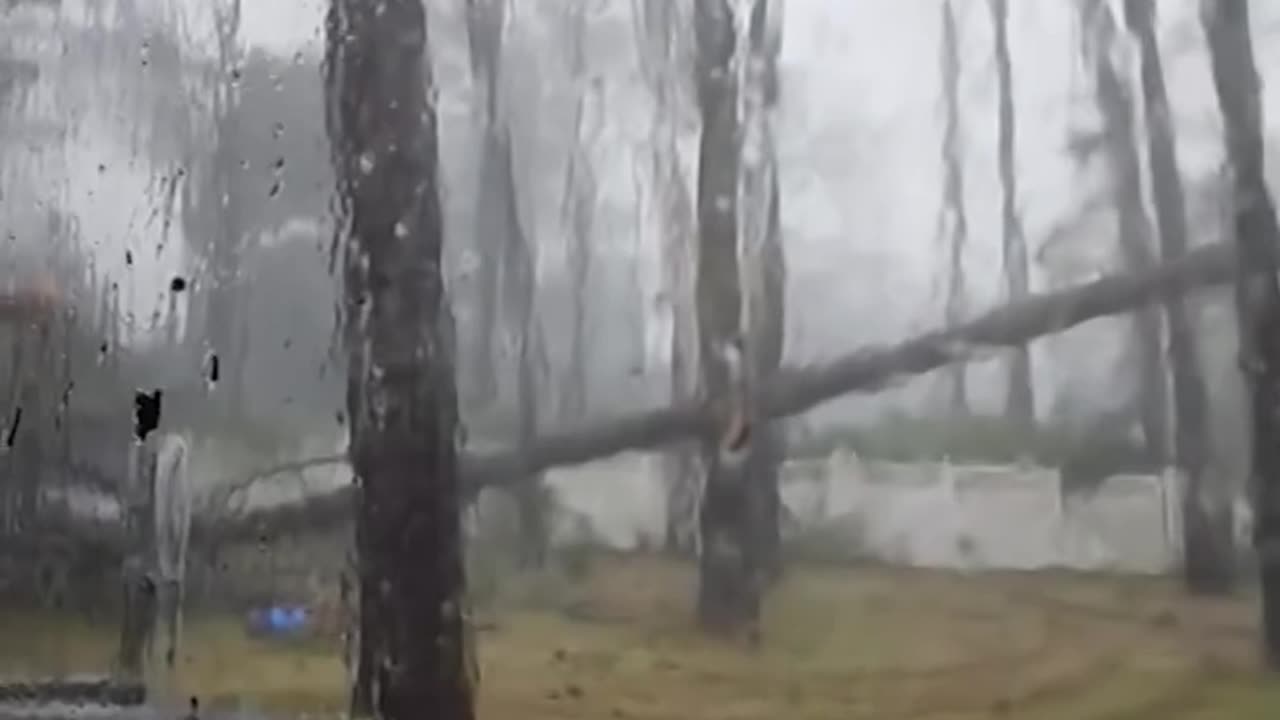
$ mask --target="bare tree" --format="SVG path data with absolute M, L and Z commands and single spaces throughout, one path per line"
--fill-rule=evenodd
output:
M 742 276 L 739 261 L 740 242 L 739 185 L 741 174 L 741 73 L 737 63 L 741 39 L 733 9 L 727 0 L 705 0 L 695 5 L 694 25 L 697 43 L 696 80 L 702 127 L 699 150 L 697 209 L 699 240 L 696 286 L 702 380 L 713 405 L 714 430 L 704 437 L 705 486 L 701 503 L 701 578 L 698 603 L 700 621 L 710 630 L 734 633 L 753 628 L 758 619 L 765 569 L 760 540 L 765 504 L 760 484 L 751 482 L 750 465 L 755 438 L 751 421 L 755 419 L 750 396 L 750 352 L 744 330 Z
M 998 86 L 998 156 L 999 175 L 1002 188 L 1003 258 L 1006 289 L 1011 302 L 1024 297 L 1029 293 L 1028 262 L 1026 244 L 1019 211 L 1016 163 L 1016 121 L 1013 94 L 1012 67 L 1008 36 L 1008 0 L 989 0 L 995 36 L 995 58 Z M 1034 393 L 1029 350 L 1025 347 L 1017 347 L 1011 355 L 1005 415 L 1014 423 L 1033 423 L 1035 418 Z
M 214 13 L 218 63 L 212 83 L 212 118 L 214 137 L 213 152 L 200 167 L 202 182 L 185 184 L 184 202 L 204 209 L 188 215 L 199 224 L 189 228 L 193 235 L 204 239 L 204 250 L 209 261 L 210 284 L 206 294 L 206 330 L 209 345 L 220 361 L 220 408 L 223 413 L 233 414 L 239 412 L 243 391 L 244 365 L 248 357 L 243 334 L 247 330 L 239 302 L 242 285 L 239 279 L 240 260 L 244 252 L 244 232 L 239 204 L 243 180 L 234 148 L 240 87 L 241 59 L 240 40 L 241 0 L 215 3 Z
M 570 345 L 566 375 L 562 389 L 561 414 L 566 418 L 581 419 L 587 408 L 587 339 L 588 303 L 586 295 L 591 274 L 593 257 L 591 238 L 596 200 L 596 182 L 590 156 L 589 137 L 583 136 L 591 99 L 591 85 L 585 49 L 585 38 L 587 31 L 587 2 L 579 1 L 571 4 L 567 10 L 569 70 L 576 90 L 571 148 L 566 166 L 562 216 L 568 231 L 568 247 L 567 258 L 571 288 Z
M 1227 159 L 1233 172 L 1233 228 L 1239 266 L 1236 298 L 1241 347 L 1239 363 L 1251 391 L 1252 478 L 1255 512 L 1255 542 L 1261 573 L 1263 642 L 1269 664 L 1280 668 L 1280 420 L 1274 411 L 1280 403 L 1280 288 L 1275 275 L 1280 266 L 1280 237 L 1275 208 L 1265 183 L 1263 128 L 1259 82 L 1250 33 L 1249 3 L 1245 0 L 1203 0 L 1202 15 L 1211 58 L 1212 75 L 1223 120 Z
M 753 0 L 747 33 L 747 61 L 742 64 L 742 129 L 741 228 L 746 279 L 747 326 L 750 355 L 748 377 L 753 388 L 777 372 L 783 357 L 785 333 L 786 260 L 781 235 L 781 202 L 772 114 L 780 94 L 777 65 L 782 39 L 782 3 L 777 0 Z M 784 428 L 764 415 L 751 418 L 758 432 L 751 445 L 750 478 L 757 485 L 762 505 L 758 528 L 763 564 L 775 578 L 781 569 L 779 466 L 786 454 Z
M 1104 152 L 1110 171 L 1111 194 L 1118 222 L 1118 238 L 1124 266 L 1133 271 L 1141 271 L 1156 265 L 1155 233 L 1145 208 L 1143 192 L 1142 161 L 1135 126 L 1136 109 L 1131 92 L 1112 61 L 1112 52 L 1117 42 L 1117 27 L 1109 9 L 1103 0 L 1084 0 L 1080 4 L 1082 32 L 1081 37 L 1083 60 L 1092 71 L 1096 103 L 1103 121 L 1100 142 L 1085 145 Z M 1145 445 L 1153 460 L 1163 462 L 1168 459 L 1168 409 L 1166 372 L 1162 348 L 1162 323 L 1159 308 L 1149 307 L 1138 311 L 1134 318 L 1135 340 L 1141 382 L 1137 400 Z
M 538 359 L 541 355 L 543 337 L 536 310 L 536 280 L 532 247 L 518 216 L 515 175 L 512 162 L 511 137 L 507 130 L 499 147 L 503 182 L 501 197 L 507 199 L 502 205 L 506 212 L 502 265 L 505 274 L 503 286 L 505 325 L 513 330 L 516 347 L 516 392 L 519 445 L 526 446 L 536 439 L 540 414 Z M 516 495 L 522 538 L 522 561 L 528 566 L 540 566 L 545 559 L 548 539 L 545 494 L 539 477 L 533 482 L 523 483 L 517 487 Z
M 480 261 L 477 303 L 480 309 L 475 350 L 470 360 L 478 373 L 489 378 L 477 378 L 479 398 L 498 391 L 493 338 L 500 325 L 514 338 L 516 413 L 520 444 L 536 436 L 539 416 L 537 359 L 542 339 L 535 312 L 536 280 L 530 243 L 519 216 L 510 124 L 501 105 L 501 67 L 503 60 L 503 31 L 507 0 L 468 0 L 468 17 L 473 69 L 484 105 L 484 137 L 481 152 L 481 182 L 477 196 L 474 243 Z M 546 553 L 545 501 L 540 483 L 520 483 L 515 494 L 522 534 L 522 563 L 539 565 Z M 498 323 L 495 302 L 502 298 L 502 323 Z
M 435 107 L 427 100 L 433 80 L 427 62 L 426 16 L 420 0 L 386 0 L 377 4 L 353 0 L 332 0 L 327 21 L 326 90 L 329 126 L 345 241 L 345 337 L 349 367 L 350 460 L 359 481 L 358 528 L 362 662 L 370 665 L 361 674 L 370 708 L 378 717 L 407 720 L 430 712 L 432 717 L 465 720 L 473 717 L 473 680 L 467 664 L 457 445 L 458 415 L 454 368 L 454 336 L 441 273 L 443 233 L 437 174 L 438 155 Z
M 945 125 L 942 151 L 944 168 L 944 204 L 942 225 L 948 234 L 948 274 L 945 316 L 948 325 L 958 324 L 964 317 L 966 290 L 963 262 L 968 238 L 968 227 L 964 196 L 964 165 L 962 156 L 959 99 L 960 63 L 958 44 L 958 33 L 954 7 L 950 0 L 942 4 L 942 44 L 940 56 L 941 73 L 943 78 Z M 952 414 L 962 417 L 968 414 L 967 368 L 963 365 L 956 365 L 950 368 L 949 403 Z
M 654 117 L 651 127 L 650 159 L 653 193 L 661 218 L 664 264 L 664 294 L 671 316 L 671 401 L 684 402 L 696 397 L 701 386 L 698 370 L 698 340 L 693 273 L 696 257 L 694 213 L 690 190 L 681 166 L 678 143 L 681 120 L 692 100 L 688 97 L 689 23 L 693 4 L 674 0 L 633 0 L 642 69 L 653 98 Z M 697 448 L 689 443 L 680 443 L 668 454 L 666 550 L 678 554 L 694 554 L 697 543 L 697 509 L 703 474 Z
M 472 382 L 467 389 L 468 401 L 483 405 L 496 399 L 498 390 L 495 340 L 498 324 L 499 277 L 501 273 L 502 229 L 493 227 L 506 222 L 507 216 L 493 205 L 494 195 L 502 187 L 500 160 L 503 152 L 502 143 L 506 126 L 500 115 L 502 40 L 506 18 L 506 0 L 467 0 L 467 23 L 472 75 L 483 135 L 474 224 L 475 254 L 475 297 L 476 317 L 467 354 Z
M 1209 456 L 1209 406 L 1202 365 L 1195 342 L 1194 331 L 1184 298 L 1169 298 L 1165 304 L 1174 410 L 1174 447 L 1178 467 L 1188 476 L 1183 505 L 1185 568 L 1187 586 L 1192 592 L 1228 592 L 1233 583 L 1234 552 L 1229 519 L 1221 512 L 1216 513 L 1203 502 L 1214 489 L 1206 487 Z M 1154 4 L 1148 0 L 1125 0 L 1126 23 L 1139 48 L 1152 191 L 1163 259 L 1173 260 L 1185 255 L 1189 246 L 1186 202 L 1178 166 L 1171 116 L 1155 28 Z M 1228 504 L 1220 496 L 1218 505 Z

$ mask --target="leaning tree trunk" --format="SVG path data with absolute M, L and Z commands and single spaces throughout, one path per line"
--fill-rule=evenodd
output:
M 964 320 L 966 289 L 963 263 L 968 237 L 967 216 L 964 201 L 964 186 L 963 163 L 960 133 L 959 85 L 960 81 L 960 64 L 958 34 L 953 3 L 948 0 L 942 4 L 943 40 L 940 61 L 944 85 L 945 125 L 942 151 L 944 166 L 944 227 L 947 233 L 948 265 L 947 296 L 945 310 L 946 325 L 957 325 Z M 967 365 L 957 364 L 949 368 L 949 408 L 954 417 L 968 416 Z
M 762 503 L 747 472 L 752 440 L 748 422 L 746 353 L 744 347 L 739 260 L 738 188 L 740 172 L 739 75 L 734 63 L 738 39 L 733 12 L 727 0 L 701 0 L 696 6 L 694 22 L 697 41 L 697 86 L 702 125 L 699 153 L 697 208 L 699 239 L 696 290 L 702 376 L 707 393 L 715 405 L 714 430 L 703 438 L 707 477 L 701 505 L 701 573 L 698 604 L 700 622 L 709 630 L 732 633 L 750 630 L 758 620 L 763 578 L 756 519 Z
M 1085 0 L 1081 5 L 1082 27 L 1082 55 L 1093 70 L 1097 106 L 1103 120 L 1103 144 L 1111 170 L 1112 195 L 1118 220 L 1119 244 L 1125 267 L 1131 271 L 1145 271 L 1157 263 L 1153 228 L 1145 207 L 1142 176 L 1142 159 L 1135 130 L 1135 107 L 1131 93 L 1112 61 L 1111 54 L 1117 40 L 1117 28 L 1105 0 Z M 1139 309 L 1133 317 L 1140 376 L 1138 404 L 1144 444 L 1153 461 L 1163 463 L 1169 460 L 1167 377 L 1162 348 L 1162 322 L 1159 308 L 1153 306 Z
M 1019 211 L 1016 163 L 1016 123 L 1013 93 L 1012 68 L 1008 38 L 1008 0 L 989 0 L 995 35 L 995 60 L 998 84 L 998 165 L 1002 190 L 1003 260 L 1007 295 L 1013 302 L 1029 294 L 1027 250 Z M 1033 424 L 1035 419 L 1034 394 L 1029 349 L 1021 345 L 1013 351 L 1010 363 L 1005 413 L 1008 419 L 1019 424 Z
M 936 329 L 891 345 L 858 348 L 821 363 L 783 368 L 756 392 L 760 410 L 771 419 L 804 413 L 845 394 L 876 392 L 904 377 L 921 374 L 973 358 L 984 347 L 1017 347 L 1039 337 L 1060 333 L 1097 318 L 1127 313 L 1171 296 L 1232 282 L 1236 274 L 1236 251 L 1231 244 L 1216 244 L 1191 250 L 1183 259 L 1163 264 L 1144 273 L 1119 273 L 1058 291 L 1034 295 L 1022 301 L 997 307 L 956 327 Z M 630 450 L 655 449 L 676 442 L 713 436 L 724 413 L 701 399 L 641 411 L 544 435 L 524 449 L 462 455 L 465 490 L 471 497 L 485 487 L 506 487 L 552 467 L 585 463 Z M 347 521 L 355 492 L 346 487 L 313 496 L 302 502 L 263 509 L 233 517 L 205 516 L 192 530 L 205 543 L 252 542 L 261 538 L 263 526 L 281 535 L 295 529 L 319 529 Z M 348 455 L 330 455 L 275 465 L 246 476 L 223 479 L 238 486 L 276 474 L 348 462 Z
M 362 626 L 363 659 L 370 663 L 368 696 L 377 717 L 405 720 L 424 716 L 461 720 L 473 718 L 473 681 L 467 666 L 457 438 L 458 425 L 452 329 L 441 273 L 442 222 L 437 175 L 438 153 L 434 104 L 428 101 L 432 80 L 427 63 L 426 13 L 420 0 L 332 0 L 327 23 L 326 94 L 330 111 L 329 124 L 345 237 L 347 311 L 343 320 L 349 365 L 350 459 L 360 487 L 357 514 Z
M 1172 375 L 1174 438 L 1177 464 L 1187 479 L 1183 502 L 1184 542 L 1184 571 L 1188 589 L 1197 593 L 1226 593 L 1234 586 L 1234 551 L 1230 518 L 1226 512 L 1230 505 L 1223 493 L 1223 484 L 1208 485 L 1209 427 L 1207 390 L 1185 298 L 1177 297 L 1166 300 L 1165 309 L 1169 332 L 1168 358 Z M 1146 108 L 1145 112 L 1152 191 L 1163 259 L 1172 260 L 1185 256 L 1189 246 L 1185 199 L 1178 167 L 1168 99 L 1154 26 L 1154 6 L 1151 0 L 1125 0 L 1126 21 L 1140 49 L 1142 90 Z
M 1275 275 L 1280 266 L 1280 237 L 1274 205 L 1266 186 L 1260 86 L 1250 36 L 1249 6 L 1247 0 L 1205 0 L 1202 14 L 1211 57 L 1212 75 L 1224 123 L 1227 157 L 1234 173 L 1234 230 L 1239 268 L 1236 297 L 1241 349 L 1240 363 L 1251 392 L 1252 467 L 1251 471 L 1255 508 L 1255 540 L 1261 573 L 1263 642 L 1270 666 L 1280 668 L 1280 420 L 1275 412 L 1280 403 L 1280 288 Z

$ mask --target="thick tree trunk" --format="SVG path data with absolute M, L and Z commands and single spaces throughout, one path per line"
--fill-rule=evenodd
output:
M 1230 519 L 1224 511 L 1230 504 L 1221 483 L 1208 486 L 1209 430 L 1208 401 L 1203 372 L 1185 299 L 1179 297 L 1166 299 L 1165 308 L 1169 332 L 1168 352 L 1174 403 L 1174 437 L 1177 465 L 1188 477 L 1183 504 L 1185 573 L 1188 590 L 1199 593 L 1225 593 L 1234 585 L 1234 551 Z M 1189 246 L 1185 199 L 1178 166 L 1169 105 L 1155 30 L 1155 9 L 1151 0 L 1126 0 L 1125 9 L 1128 26 L 1139 46 L 1152 189 L 1163 258 L 1169 260 L 1185 256 Z
M 1234 172 L 1234 232 L 1240 271 L 1237 277 L 1237 307 L 1240 331 L 1242 371 L 1251 390 L 1252 480 L 1255 508 L 1255 540 L 1261 573 L 1263 642 L 1269 664 L 1280 669 L 1280 420 L 1275 411 L 1280 402 L 1280 287 L 1275 276 L 1280 264 L 1280 237 L 1274 204 L 1267 190 L 1264 171 L 1264 148 L 1260 88 L 1250 34 L 1249 3 L 1245 0 L 1205 0 L 1202 14 L 1211 57 L 1212 76 L 1224 122 L 1227 157 Z
M 956 325 L 963 321 L 966 295 L 965 278 L 963 263 L 968 237 L 968 229 L 964 195 L 964 170 L 960 133 L 959 87 L 960 75 L 959 41 L 953 2 L 946 0 L 942 6 L 942 22 L 943 38 L 940 62 L 944 86 L 945 124 L 942 152 L 944 167 L 944 230 L 947 234 L 948 262 L 947 295 L 945 310 L 946 325 Z M 949 410 L 955 417 L 964 417 L 969 414 L 966 364 L 957 364 L 949 368 Z
M 1002 190 L 1003 260 L 1007 295 L 1011 301 L 1017 301 L 1029 294 L 1028 260 L 1025 240 L 1018 205 L 1018 192 L 1016 162 L 1016 121 L 1013 94 L 1012 65 L 1008 37 L 1008 0 L 989 0 L 995 35 L 995 58 L 998 86 L 998 166 Z M 1029 349 L 1020 345 L 1011 354 L 1005 412 L 1008 420 L 1025 425 L 1035 424 L 1034 392 Z
M 759 616 L 762 579 L 757 520 L 761 501 L 747 470 L 751 441 L 741 423 L 749 422 L 749 409 L 743 405 L 747 378 L 739 261 L 740 237 L 738 193 L 740 173 L 739 73 L 734 61 L 738 38 L 733 11 L 728 0 L 702 0 L 696 5 L 694 23 L 697 40 L 696 78 L 702 127 L 699 151 L 697 214 L 699 241 L 696 287 L 702 380 L 714 407 L 712 432 L 702 434 L 707 476 L 700 509 L 701 548 L 698 615 L 706 630 L 735 634 L 753 627 Z
M 457 407 L 451 327 L 441 273 L 442 222 L 437 180 L 438 156 L 435 111 L 427 96 L 433 81 L 427 65 L 425 11 L 419 0 L 387 0 L 375 4 L 354 0 L 333 0 L 327 24 L 326 94 L 330 110 L 329 129 L 345 226 L 348 312 L 344 321 L 350 367 L 348 410 L 351 434 L 350 458 L 359 484 L 361 602 L 363 658 L 369 662 L 367 691 L 375 715 L 388 719 L 431 717 L 466 720 L 473 717 L 473 683 L 467 665 L 457 439 Z
M 1135 131 L 1135 106 L 1130 92 L 1111 60 L 1111 52 L 1117 41 L 1117 29 L 1109 9 L 1103 0 L 1085 0 L 1080 8 L 1085 30 L 1082 39 L 1084 59 L 1093 67 L 1097 103 L 1104 125 L 1104 145 L 1112 171 L 1113 196 L 1119 227 L 1119 243 L 1125 266 L 1129 271 L 1142 272 L 1158 263 L 1155 247 L 1155 232 L 1146 211 L 1142 175 L 1142 160 Z M 1140 378 L 1138 413 L 1146 448 L 1153 460 L 1166 463 L 1169 459 L 1167 379 L 1162 347 L 1163 328 L 1159 307 L 1141 308 L 1133 317 Z

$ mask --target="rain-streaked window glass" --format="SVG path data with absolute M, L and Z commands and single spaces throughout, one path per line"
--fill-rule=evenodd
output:
M 1272 199 L 1280 126 L 1280 3 L 1216 0 L 0 0 L 0 717 L 113 717 L 650 718 L 1245 718 L 1280 709 L 1280 459 L 1280 232 Z

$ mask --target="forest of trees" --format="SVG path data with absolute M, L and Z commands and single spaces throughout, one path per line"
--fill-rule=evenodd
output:
M 970 3 L 938 2 L 941 131 L 937 146 L 944 297 L 941 328 L 864 348 L 805 364 L 783 362 L 793 307 L 778 116 L 787 99 L 782 0 L 634 0 L 629 10 L 640 72 L 635 88 L 652 108 L 636 173 L 656 235 L 658 312 L 649 313 L 639 250 L 619 249 L 601 147 L 603 96 L 587 40 L 596 12 L 585 0 L 536 16 L 553 44 L 563 127 L 538 125 L 526 116 L 529 38 L 512 32 L 514 0 L 330 0 L 325 19 L 324 58 L 280 58 L 242 41 L 243 0 L 210 4 L 211 43 L 197 50 L 172 18 L 147 18 L 129 3 L 113 22 L 84 30 L 80 62 L 104 62 L 122 46 L 145 46 L 144 75 L 108 88 L 140 109 L 137 127 L 106 129 L 146 148 L 162 244 L 180 230 L 184 253 L 150 329 L 165 341 L 147 343 L 115 280 L 88 261 L 79 224 L 55 203 L 21 232 L 56 241 L 63 298 L 93 322 L 67 325 L 60 339 L 68 364 L 54 372 L 47 323 L 15 322 L 13 359 L 0 361 L 19 407 L 40 409 L 19 443 L 27 476 L 5 464 L 5 530 L 16 535 L 36 512 L 50 439 L 62 432 L 63 465 L 72 466 L 69 431 L 54 430 L 58 387 L 72 382 L 108 388 L 107 408 L 134 386 L 164 384 L 172 403 L 168 421 L 190 434 L 244 434 L 246 443 L 285 446 L 287 436 L 337 422 L 349 436 L 346 453 L 265 468 L 259 476 L 348 461 L 358 484 L 293 506 L 197 517 L 195 540 L 210 543 L 354 521 L 360 615 L 353 705 L 359 714 L 469 718 L 475 713 L 460 510 L 485 486 L 507 491 L 518 507 L 523 564 L 545 563 L 549 539 L 544 471 L 640 448 L 668 451 L 668 550 L 698 561 L 697 619 L 708 633 L 754 639 L 764 597 L 781 572 L 779 467 L 788 452 L 786 419 L 852 393 L 879 393 L 901 379 L 943 369 L 944 415 L 953 423 L 981 419 L 968 363 L 999 347 L 1005 427 L 1037 427 L 1045 416 L 1031 342 L 1101 318 L 1123 315 L 1136 379 L 1126 417 L 1137 427 L 1143 468 L 1177 467 L 1188 479 L 1183 505 L 1186 588 L 1194 594 L 1226 594 L 1238 586 L 1230 487 L 1216 468 L 1209 350 L 1190 293 L 1212 286 L 1234 286 L 1257 549 L 1268 660 L 1280 665 L 1280 435 L 1273 409 L 1280 400 L 1280 232 L 1264 174 L 1265 134 L 1247 0 L 1205 0 L 1202 19 L 1232 198 L 1224 243 L 1196 243 L 1195 185 L 1184 183 L 1154 0 L 1076 0 L 1079 48 L 1098 128 L 1068 139 L 1071 160 L 1106 177 L 1097 203 L 1114 222 L 1116 272 L 1044 292 L 1035 287 L 1020 162 L 1013 2 L 986 0 L 994 107 L 996 196 L 982 198 L 998 215 L 1001 305 L 980 313 L 972 296 L 973 188 L 965 173 L 972 119 L 964 110 L 962 59 Z M 64 69 L 52 107 L 34 111 L 42 66 L 5 42 L 0 46 L 0 132 L 37 134 L 81 86 Z M 445 143 L 439 88 L 448 72 L 470 77 L 465 138 Z M 642 332 L 648 314 L 661 315 L 664 376 L 646 376 Z M 444 22 L 465 30 L 462 59 L 432 47 Z M 34 0 L 0 12 L 6 23 L 51 10 Z M 613 412 L 632 396 L 660 398 L 631 414 Z M 554 174 L 535 158 L 557 147 Z M 23 350 L 35 344 L 49 356 L 30 364 Z M 129 246 L 125 265 L 152 249 Z

